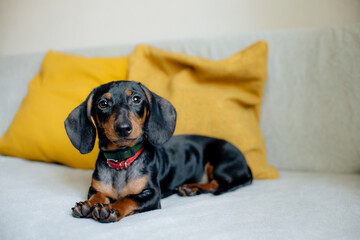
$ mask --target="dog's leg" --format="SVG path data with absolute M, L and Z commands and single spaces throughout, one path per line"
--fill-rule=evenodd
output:
M 106 223 L 107 222 L 115 222 L 121 220 L 123 217 L 131 215 L 135 213 L 135 212 L 139 207 L 139 205 L 133 200 L 129 198 L 122 198 L 114 203 L 110 205 L 111 204 L 106 204 L 98 203 L 95 207 L 92 213 L 92 217 L 97 221 Z
M 181 196 L 194 196 L 203 193 L 214 193 L 218 190 L 219 186 L 218 182 L 214 179 L 214 173 L 213 175 L 214 167 L 209 163 L 207 163 L 204 168 L 204 174 L 203 179 L 201 183 L 197 183 L 185 184 L 177 189 L 178 194 Z
M 134 195 L 128 195 L 128 196 L 118 200 L 112 204 L 97 204 L 92 212 L 92 217 L 100 222 L 106 223 L 119 221 L 124 217 L 134 214 L 138 212 L 142 212 L 161 208 L 160 203 L 160 197 L 161 199 L 160 191 L 156 191 L 153 189 L 145 189 L 142 193 Z
M 102 193 L 100 192 L 96 192 L 96 193 L 92 195 L 89 199 L 89 200 L 78 202 L 76 204 L 72 209 L 73 212 L 72 213 L 74 217 L 83 218 L 92 217 L 91 214 L 94 207 L 96 205 L 100 203 L 105 204 L 109 204 L 110 202 L 108 198 Z
M 206 184 L 192 183 L 194 184 L 185 184 L 182 186 L 178 188 L 178 191 L 179 195 L 184 196 L 194 196 L 203 193 L 215 193 L 216 191 L 219 187 L 219 185 L 216 180 L 211 180 L 211 182 Z
M 239 187 L 247 185 L 252 182 L 252 173 L 246 162 L 244 155 L 233 145 L 224 141 L 215 141 L 210 145 L 208 146 L 204 152 L 204 158 L 206 163 L 204 167 L 204 174 L 201 182 L 196 183 L 186 184 L 178 188 L 179 195 L 184 196 L 192 196 L 203 193 L 212 193 L 216 195 L 233 190 Z

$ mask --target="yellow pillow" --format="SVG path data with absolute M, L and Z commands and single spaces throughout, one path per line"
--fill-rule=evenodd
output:
M 10 126 L 0 140 L 0 154 L 18 157 L 33 160 L 39 160 L 49 162 L 58 162 L 72 167 L 89 169 L 94 167 L 99 149 L 95 147 L 90 154 L 82 155 L 72 145 L 66 134 L 64 127 L 64 122 L 69 113 L 83 101 L 84 101 L 92 89 L 100 85 L 110 81 L 127 79 L 128 57 L 106 58 L 87 58 L 50 51 L 45 57 L 42 64 L 40 73 L 30 82 L 27 95 L 24 99 Z
M 212 61 L 186 55 L 161 50 L 144 45 L 138 46 L 129 58 L 129 79 L 139 81 L 146 85 L 151 90 L 170 101 L 177 110 L 178 118 L 175 134 L 198 134 L 211 136 L 228 140 L 242 150 L 252 171 L 255 178 L 260 179 L 271 179 L 279 177 L 276 169 L 267 163 L 265 145 L 259 125 L 261 103 L 267 74 L 267 46 L 266 42 L 261 41 L 227 59 L 219 61 Z

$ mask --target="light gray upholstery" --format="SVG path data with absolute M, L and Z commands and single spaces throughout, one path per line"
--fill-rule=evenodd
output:
M 220 196 L 204 195 L 188 198 L 173 196 L 162 200 L 162 209 L 127 217 L 118 223 L 105 225 L 89 219 L 76 219 L 71 216 L 71 208 L 75 202 L 85 199 L 91 178 L 91 171 L 73 169 L 59 165 L 28 161 L 21 159 L 0 156 L 0 239 L 194 239 L 360 239 L 360 42 L 360 25 L 351 26 L 321 29 L 288 30 L 230 36 L 212 39 L 185 40 L 151 43 L 151 45 L 164 49 L 217 60 L 228 57 L 258 40 L 266 40 L 269 45 L 268 76 L 264 97 L 261 121 L 261 126 L 266 143 L 269 163 L 280 169 L 280 178 L 276 180 L 256 180 L 253 185 Z M 30 55 L 0 56 L 0 135 L 5 132 L 27 91 L 27 84 L 39 70 L 44 53 Z M 93 49 L 82 49 L 69 52 L 86 56 L 116 56 L 130 54 L 135 46 L 115 46 Z

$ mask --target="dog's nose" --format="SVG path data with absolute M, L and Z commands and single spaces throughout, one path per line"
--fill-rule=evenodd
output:
M 117 134 L 121 137 L 127 137 L 131 134 L 132 130 L 132 127 L 130 122 L 121 122 L 123 123 L 118 124 L 116 128 L 116 130 Z

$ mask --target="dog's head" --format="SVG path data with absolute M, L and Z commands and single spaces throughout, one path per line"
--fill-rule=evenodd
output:
M 82 103 L 71 112 L 65 121 L 65 127 L 67 134 L 75 148 L 76 148 L 83 154 L 91 152 L 94 146 L 96 136 L 96 128 L 98 133 L 100 149 L 104 151 L 115 150 L 124 147 L 131 147 L 145 138 L 154 146 L 163 144 L 170 139 L 175 129 L 176 121 L 176 111 L 170 102 L 152 92 L 140 83 L 131 81 L 118 81 L 102 85 L 92 91 L 84 102 Z M 92 121 L 92 117 L 95 123 L 95 127 Z

